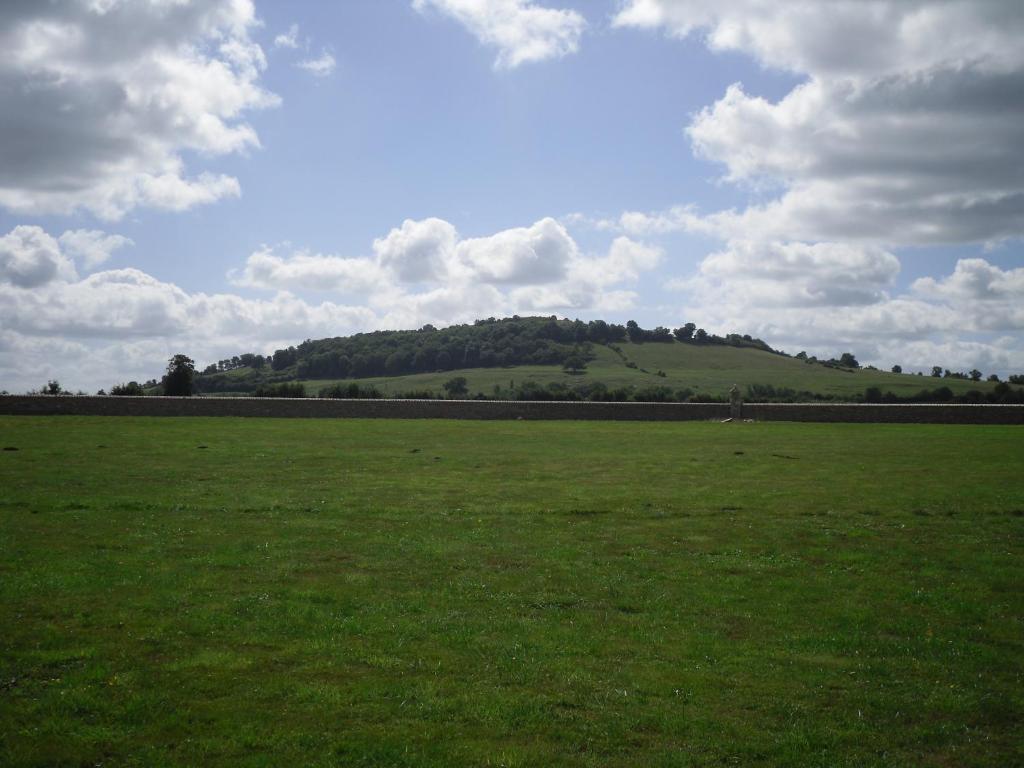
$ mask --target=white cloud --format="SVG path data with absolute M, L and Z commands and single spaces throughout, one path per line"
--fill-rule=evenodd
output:
M 919 278 L 913 285 L 913 290 L 921 294 L 939 297 L 975 301 L 997 301 L 1018 302 L 1024 308 L 1024 268 L 1004 270 L 980 258 L 958 260 L 953 274 L 943 279 L 937 280 L 931 277 Z
M 420 12 L 432 8 L 458 21 L 483 44 L 498 49 L 495 67 L 499 69 L 513 69 L 524 63 L 535 62 L 561 57 L 578 51 L 580 37 L 587 25 L 584 17 L 576 11 L 537 6 L 530 0 L 413 0 L 413 7 Z
M 662 250 L 620 236 L 603 256 L 584 255 L 564 227 L 552 218 L 478 238 L 461 238 L 451 223 L 434 218 L 407 221 L 372 243 L 372 256 L 345 257 L 263 247 L 251 254 L 241 269 L 229 275 L 236 285 L 274 291 L 271 299 L 251 299 L 228 293 L 191 292 L 134 268 L 98 271 L 80 279 L 69 252 L 93 266 L 129 239 L 93 230 L 73 230 L 56 239 L 37 226 L 17 226 L 0 241 L 0 387 L 19 392 L 58 377 L 66 386 L 94 390 L 122 380 L 157 377 L 171 354 L 184 351 L 201 363 L 248 350 L 266 353 L 304 338 L 343 335 L 361 331 L 471 321 L 481 317 L 538 311 L 618 311 L 632 306 L 637 294 L 624 288 L 660 262 Z M 345 300 L 311 302 L 296 293 L 328 292 Z
M 0 287 L 5 283 L 23 289 L 34 288 L 56 280 L 72 280 L 76 278 L 75 265 L 61 252 L 59 242 L 38 226 L 16 226 L 11 232 L 0 238 Z
M 947 358 L 943 365 L 1024 366 L 1024 345 L 1012 334 L 1024 328 L 1023 270 L 1002 270 L 982 259 L 962 259 L 951 276 L 918 280 L 908 294 L 895 291 L 900 247 L 937 244 L 996 243 L 1024 236 L 1024 154 L 1020 153 L 1024 82 L 1024 6 L 1015 2 L 949 0 L 940 3 L 911 0 L 849 0 L 766 3 L 755 0 L 627 0 L 613 21 L 615 26 L 659 29 L 677 38 L 700 34 L 710 50 L 747 52 L 762 65 L 803 76 L 803 80 L 777 101 L 747 91 L 739 82 L 729 87 L 718 101 L 695 114 L 686 130 L 696 155 L 722 166 L 725 180 L 764 199 L 744 209 L 703 213 L 688 205 L 588 222 L 596 229 L 652 238 L 679 231 L 723 240 L 725 246 L 704 258 L 696 273 L 670 282 L 686 295 L 686 312 L 716 332 L 744 330 L 786 347 L 833 355 L 842 344 L 870 362 L 906 355 L 904 363 Z
M 698 281 L 713 282 L 732 294 L 733 299 L 758 304 L 782 306 L 842 306 L 874 304 L 887 298 L 887 291 L 899 273 L 900 265 L 895 255 L 876 247 L 824 242 L 812 244 L 747 241 L 730 242 L 726 249 L 706 256 L 700 267 Z
M 804 349 L 813 354 L 830 356 L 849 348 L 863 361 L 885 366 L 899 361 L 904 367 L 940 364 L 1003 371 L 1024 368 L 1024 344 L 1012 335 L 1024 329 L 1024 292 L 1020 275 L 1024 270 L 1001 270 L 982 259 L 960 260 L 953 274 L 938 280 L 930 278 L 916 281 L 910 293 L 896 294 L 894 287 L 899 265 L 894 255 L 875 247 L 832 243 L 765 243 L 738 241 L 705 258 L 695 276 L 672 281 L 668 287 L 684 292 L 687 317 L 718 333 L 740 330 L 768 339 L 773 345 L 793 352 Z M 992 334 L 1004 335 L 994 341 Z
M 712 4 L 678 0 L 632 0 L 615 17 L 617 26 L 660 28 L 680 37 L 701 31 L 710 49 L 745 51 L 763 64 L 806 76 L 806 80 L 777 102 L 749 93 L 738 83 L 696 116 L 687 130 L 697 155 L 722 164 L 730 182 L 782 185 L 783 195 L 766 204 L 707 217 L 723 236 L 786 240 L 854 240 L 892 245 L 979 242 L 1024 236 L 1024 153 L 1020 152 L 1020 126 L 1024 118 L 1024 48 L 1018 44 L 1024 32 L 1024 6 L 1016 2 L 960 0 L 938 3 L 913 0 L 762 3 L 749 0 L 725 0 Z
M 388 279 L 381 268 L 374 260 L 363 258 L 348 258 L 297 251 L 287 256 L 278 256 L 273 249 L 264 247 L 250 255 L 241 274 L 232 276 L 236 285 L 277 290 L 329 291 L 339 293 L 366 293 L 376 289 Z
M 321 55 L 315 58 L 301 60 L 295 65 L 317 77 L 328 77 L 335 71 L 336 63 L 334 56 L 326 50 L 321 52 Z
M 552 218 L 545 218 L 528 227 L 508 229 L 488 237 L 467 239 L 459 242 L 455 254 L 456 270 L 464 272 L 482 282 L 519 285 L 556 282 L 565 276 L 569 262 L 578 257 L 578 247 L 563 226 Z
M 313 254 L 300 250 L 282 256 L 266 247 L 250 255 L 242 272 L 231 275 L 237 285 L 275 290 L 318 291 L 363 295 L 375 309 L 388 314 L 398 307 L 438 306 L 438 297 L 486 295 L 482 308 L 492 315 L 502 307 L 532 309 L 556 307 L 582 309 L 625 305 L 636 297 L 632 292 L 616 292 L 614 300 L 607 298 L 611 285 L 634 282 L 660 262 L 663 250 L 619 236 L 612 244 L 606 256 L 585 256 L 563 225 L 551 218 L 542 219 L 529 226 L 507 229 L 485 237 L 461 238 L 452 223 L 436 218 L 408 220 L 373 242 L 373 258 Z M 421 293 L 411 292 L 402 286 L 429 288 Z M 520 290 L 526 286 L 535 286 L 536 290 Z M 478 306 L 472 301 L 461 308 Z M 504 297 L 494 304 L 494 296 Z
M 115 234 L 109 235 L 99 230 L 90 230 L 80 229 L 66 231 L 59 237 L 59 244 L 66 254 L 74 258 L 80 259 L 85 268 L 91 269 L 96 267 L 108 260 L 114 251 L 134 244 L 130 238 Z
M 106 219 L 117 219 L 138 205 L 179 210 L 240 193 L 235 178 L 204 172 L 190 176 L 182 158 L 187 151 L 207 156 L 240 152 L 260 146 L 255 130 L 243 120 L 248 111 L 277 105 L 278 98 L 261 87 L 259 77 L 266 64 L 263 52 L 248 36 L 257 23 L 251 0 L 201 0 L 191 3 L 13 3 L 0 7 L 0 89 L 5 95 L 0 117 L 0 205 L 20 214 L 68 213 L 84 208 Z
M 577 280 L 590 280 L 601 286 L 624 282 L 632 282 L 638 280 L 642 272 L 652 270 L 660 264 L 665 253 L 662 248 L 634 241 L 626 237 L 620 236 L 613 240 L 606 257 L 591 259 L 576 259 L 570 271 Z
M 281 48 L 296 49 L 300 46 L 298 41 L 299 25 L 296 23 L 292 23 L 286 33 L 281 33 L 275 36 L 273 44 L 275 48 Z
M 700 31 L 711 50 L 749 52 L 766 66 L 802 73 L 814 72 L 831 77 L 873 78 L 912 72 L 927 72 L 948 66 L 961 67 L 979 65 L 998 72 L 1018 69 L 1024 62 L 1024 55 L 1018 43 L 1024 23 L 1016 0 L 855 0 L 790 0 L 780 3 L 767 3 L 762 0 L 720 0 L 712 4 L 701 0 L 628 0 L 613 20 L 614 26 L 661 29 L 674 36 L 685 37 Z
M 400 227 L 392 229 L 385 237 L 374 240 L 373 249 L 381 266 L 392 271 L 398 280 L 408 283 L 427 282 L 444 279 L 448 274 L 449 265 L 454 260 L 455 248 L 458 237 L 455 227 L 448 222 L 437 218 L 429 218 L 419 221 L 406 219 Z

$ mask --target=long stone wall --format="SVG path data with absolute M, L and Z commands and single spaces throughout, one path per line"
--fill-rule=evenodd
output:
M 279 417 L 302 418 L 402 418 L 413 419 L 436 418 L 489 420 L 531 419 L 538 420 L 566 419 L 577 420 L 653 420 L 659 421 L 724 419 L 728 416 L 728 404 L 546 402 L 542 401 L 426 400 L 398 400 L 340 399 L 125 397 L 73 396 L 0 396 L 0 414 L 19 415 L 192 416 Z
M 728 403 L 616 403 L 519 401 L 379 400 L 312 399 L 55 396 L 0 396 L 0 415 L 199 416 L 314 418 L 435 418 L 493 420 L 633 420 L 666 421 L 721 420 L 730 416 Z M 849 404 L 810 404 L 742 404 L 742 418 L 763 421 L 991 424 L 1024 424 L 1024 405 Z
M 810 403 L 806 404 L 772 403 L 768 404 L 744 404 L 742 408 L 743 417 L 760 421 L 843 422 L 885 423 L 996 424 L 1024 424 L 1024 406 L 1018 405 L 905 404 L 842 404 Z

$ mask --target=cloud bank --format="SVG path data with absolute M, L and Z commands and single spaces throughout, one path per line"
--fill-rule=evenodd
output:
M 935 245 L 990 245 L 1024 237 L 1024 160 L 1020 127 L 1024 122 L 1024 46 L 1024 5 L 996 0 L 917 1 L 851 0 L 764 3 L 753 0 L 725 0 L 712 4 L 688 0 L 628 0 L 612 20 L 615 27 L 654 30 L 679 38 L 698 36 L 711 51 L 744 52 L 764 67 L 798 74 L 804 80 L 777 102 L 748 92 L 741 83 L 732 84 L 717 101 L 699 111 L 685 129 L 695 154 L 723 168 L 722 181 L 761 194 L 777 190 L 776 197 L 743 209 L 703 213 L 688 205 L 652 212 L 626 212 L 615 220 L 595 222 L 599 228 L 648 238 L 680 231 L 721 239 L 725 247 L 706 256 L 695 274 L 672 281 L 686 296 L 687 310 L 717 329 L 743 329 L 782 344 L 848 343 L 870 360 L 899 356 L 904 364 L 931 365 L 926 360 L 1019 366 L 1024 361 L 1019 338 L 993 335 L 1021 331 L 1017 270 L 1003 271 L 981 258 L 960 260 L 949 278 L 919 280 L 908 294 L 895 295 L 899 249 Z
M 257 22 L 251 0 L 197 0 L 191 3 L 144 2 L 87 2 L 79 0 L 60 3 L 7 3 L 0 5 L 0 90 L 4 95 L 4 108 L 0 112 L 0 206 L 19 214 L 63 214 L 83 210 L 113 221 L 139 205 L 178 211 L 240 194 L 239 182 L 231 176 L 203 171 L 189 173 L 183 158 L 186 151 L 209 157 L 259 148 L 257 133 L 243 118 L 250 111 L 276 106 L 279 98 L 259 85 L 260 74 L 267 64 L 262 50 L 249 36 Z
M 247 350 L 269 352 L 303 338 L 342 335 L 380 328 L 408 328 L 430 323 L 441 325 L 515 313 L 624 309 L 633 305 L 637 294 L 627 288 L 661 261 L 662 250 L 624 237 L 616 238 L 604 255 L 585 255 L 563 225 L 550 218 L 483 237 L 463 238 L 448 221 L 432 218 L 406 221 L 372 242 L 372 255 L 351 257 L 312 253 L 306 250 L 261 247 L 230 277 L 237 286 L 271 293 L 270 298 L 246 298 L 238 294 L 190 292 L 134 268 L 103 270 L 80 278 L 71 251 L 86 261 L 93 251 L 125 246 L 119 236 L 97 231 L 71 231 L 57 238 L 36 226 L 19 226 L 0 238 L 0 364 L 5 375 L 1 386 L 18 391 L 39 386 L 62 370 L 75 370 L 75 379 L 64 384 L 92 389 L 111 386 L 115 377 L 148 378 L 159 374 L 170 355 L 182 351 L 204 363 Z

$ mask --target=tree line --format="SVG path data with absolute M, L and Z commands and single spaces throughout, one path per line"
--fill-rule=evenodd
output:
M 711 334 L 691 322 L 673 330 L 661 326 L 645 330 L 633 319 L 622 325 L 599 320 L 588 322 L 547 317 L 515 317 L 498 319 L 492 318 L 441 329 L 428 324 L 415 331 L 379 331 L 303 342 L 274 352 L 270 357 L 248 354 L 221 361 L 204 369 L 198 384 L 203 391 L 237 391 L 239 384 L 254 384 L 267 378 L 256 374 L 269 365 L 271 379 L 331 379 L 394 376 L 481 367 L 486 368 L 525 365 L 559 365 L 581 370 L 593 356 L 591 344 L 612 344 L 616 342 L 713 344 L 755 348 L 777 353 L 766 343 L 749 335 L 729 334 L 722 336 Z M 239 374 L 240 367 L 252 370 Z

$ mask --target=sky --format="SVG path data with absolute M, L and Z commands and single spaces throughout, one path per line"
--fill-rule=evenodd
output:
M 187 353 L 200 366 L 245 352 L 267 353 L 305 340 L 372 330 L 442 326 L 491 316 L 546 315 L 676 327 L 690 321 L 715 333 L 750 333 L 781 349 L 830 357 L 851 350 L 863 364 L 929 371 L 933 365 L 1002 375 L 1024 371 L 1024 4 L 1017 0 L 716 0 L 348 0 L 332 4 L 311 0 L 8 0 L 0 5 L 0 390 L 24 392 L 56 379 L 71 390 L 93 391 L 126 381 L 159 378 L 172 354 Z

